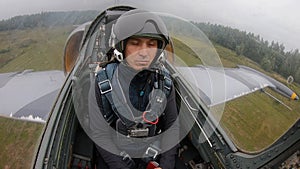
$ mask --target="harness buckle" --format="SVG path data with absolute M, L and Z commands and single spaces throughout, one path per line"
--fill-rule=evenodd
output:
M 112 86 L 109 80 L 108 79 L 103 81 L 102 81 L 98 83 L 98 84 L 100 91 L 101 94 L 104 94 L 109 92 L 112 91 Z
M 145 154 L 146 155 L 150 157 L 153 157 L 153 159 L 157 159 L 156 158 L 158 154 L 158 150 L 157 150 L 154 148 L 150 146 L 149 146 L 146 151 Z

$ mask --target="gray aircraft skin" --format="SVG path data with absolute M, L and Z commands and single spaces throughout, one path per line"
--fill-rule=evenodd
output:
M 244 152 L 237 147 L 226 133 L 220 126 L 215 118 L 210 115 L 210 107 L 216 105 L 223 103 L 269 86 L 270 87 L 293 100 L 300 99 L 294 92 L 284 85 L 276 80 L 250 68 L 241 66 L 239 68 L 218 70 L 221 68 L 206 66 L 194 66 L 187 69 L 182 66 L 174 66 L 170 61 L 166 61 L 165 65 L 171 75 L 172 79 L 175 83 L 177 104 L 180 105 L 180 115 L 185 119 L 193 119 L 192 124 L 183 124 L 181 127 L 185 130 L 186 134 L 179 143 L 178 156 L 176 163 L 176 169 L 202 168 L 278 168 L 287 158 L 300 149 L 300 120 L 298 119 L 293 126 L 270 146 L 259 152 L 253 153 Z M 47 100 L 55 105 L 47 110 L 41 110 L 41 113 L 46 113 L 50 111 L 50 116 L 34 114 L 47 121 L 32 164 L 32 168 L 78 168 L 79 162 L 82 167 L 93 168 L 95 163 L 95 150 L 93 142 L 88 133 L 84 128 L 85 122 L 83 119 L 89 114 L 78 113 L 78 110 L 85 110 L 82 107 L 78 109 L 81 100 L 75 98 L 79 93 L 83 98 L 86 97 L 85 90 L 85 85 L 90 83 L 98 63 L 101 59 L 97 60 L 97 56 L 104 50 L 107 44 L 103 41 L 109 38 L 100 39 L 102 35 L 109 35 L 109 24 L 105 25 L 108 32 L 103 33 L 102 25 L 109 20 L 113 22 L 123 13 L 133 8 L 126 6 L 117 6 L 108 9 L 103 12 L 93 21 L 82 25 L 76 29 L 70 34 L 65 47 L 64 62 L 65 76 L 60 73 L 55 77 L 59 77 L 56 86 L 43 93 L 52 95 Z M 0 81 L 2 89 L 13 76 L 7 76 L 1 75 L 0 78 L 5 79 Z M 219 77 L 219 72 L 222 72 L 223 82 L 214 81 L 213 77 Z M 18 110 L 9 110 L 20 117 L 25 111 Z M 195 78 L 190 77 L 188 72 L 194 72 Z M 218 92 L 220 86 L 224 88 L 223 92 Z M 21 108 L 31 103 L 22 103 Z M 82 91 L 78 91 L 78 86 L 82 85 Z M 53 102 L 53 94 L 58 96 Z M 209 81 L 214 84 L 203 83 L 201 82 Z M 225 87 L 227 86 L 238 86 L 233 88 Z M 54 72 L 47 72 L 50 74 Z
M 65 80 L 65 76 L 63 71 L 56 70 L 35 72 L 32 70 L 26 70 L 21 72 L 6 73 L 0 74 L 0 99 L 1 115 L 6 116 L 39 122 L 45 122 L 50 112 L 54 102 L 62 85 Z M 10 94 L 15 93 L 17 94 Z

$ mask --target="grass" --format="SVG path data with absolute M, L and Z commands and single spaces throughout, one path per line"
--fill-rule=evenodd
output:
M 223 115 L 221 121 L 222 126 L 240 149 L 247 152 L 258 152 L 266 148 L 278 139 L 293 124 L 296 120 L 300 118 L 300 114 L 299 112 L 300 106 L 299 102 L 291 101 L 268 88 L 267 87 L 266 91 L 279 99 L 293 109 L 290 110 L 261 91 L 257 91 L 251 94 L 247 95 L 235 100 L 230 101 L 226 103 Z
M 220 57 L 222 63 L 224 67 L 228 67 L 233 68 L 238 66 L 236 65 L 244 65 L 250 67 L 251 67 L 257 70 L 262 71 L 262 70 L 258 64 L 244 56 L 240 56 L 235 53 L 235 52 L 217 44 L 214 44 L 214 46 L 216 50 Z
M 175 55 L 176 58 L 181 60 L 189 66 L 193 66 L 198 64 L 202 64 L 201 60 L 200 60 L 192 49 L 186 44 L 179 39 L 175 38 L 172 39 L 172 40 L 175 47 L 174 51 Z M 181 57 L 183 56 L 190 56 L 188 57 Z
M 0 37 L 5 40 L 0 42 L 0 51 L 8 51 L 0 53 L 0 58 L 1 62 L 0 67 L 0 72 L 9 72 L 18 71 L 26 69 L 34 69 L 34 71 L 55 69 L 62 70 L 62 64 L 63 48 L 66 40 L 69 34 L 73 27 L 56 27 L 54 28 L 36 28 L 31 30 L 11 31 L 0 32 Z
M 43 124 L 37 123 L 28 122 L 24 121 L 1 117 L 0 122 L 1 125 L 0 130 L 0 168 L 5 168 L 5 166 L 9 166 L 12 169 L 19 169 L 30 168 L 31 163 L 33 155 L 35 150 L 35 146 L 37 141 L 40 136 L 43 126 Z

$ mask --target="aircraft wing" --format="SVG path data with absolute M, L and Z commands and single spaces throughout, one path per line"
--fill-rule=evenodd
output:
M 0 115 L 10 117 L 36 121 L 41 122 L 45 122 L 47 119 L 50 111 L 60 89 L 65 79 L 64 71 L 59 71 L 55 70 L 51 71 L 45 71 L 35 72 L 31 70 L 26 70 L 22 72 L 4 73 L 0 74 Z
M 188 81 L 195 84 L 193 85 L 198 87 L 198 93 L 204 102 L 209 106 L 211 106 L 226 102 L 243 96 L 266 87 L 269 87 L 279 93 L 293 100 L 298 100 L 299 98 L 294 91 L 290 89 L 285 85 L 270 77 L 258 71 L 251 68 L 244 66 L 240 65 L 236 68 L 228 68 L 208 67 L 204 66 L 190 67 L 187 69 L 183 67 L 178 69 Z M 189 76 L 188 72 L 194 72 L 192 73 L 198 76 Z M 222 77 L 219 79 L 215 78 L 217 77 Z

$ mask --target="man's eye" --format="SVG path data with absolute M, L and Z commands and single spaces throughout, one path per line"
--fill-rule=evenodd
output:
M 155 47 L 156 45 L 156 43 L 155 42 L 151 42 L 147 44 L 149 45 L 147 46 Z
M 130 44 L 133 45 L 138 45 L 138 41 L 131 41 Z

